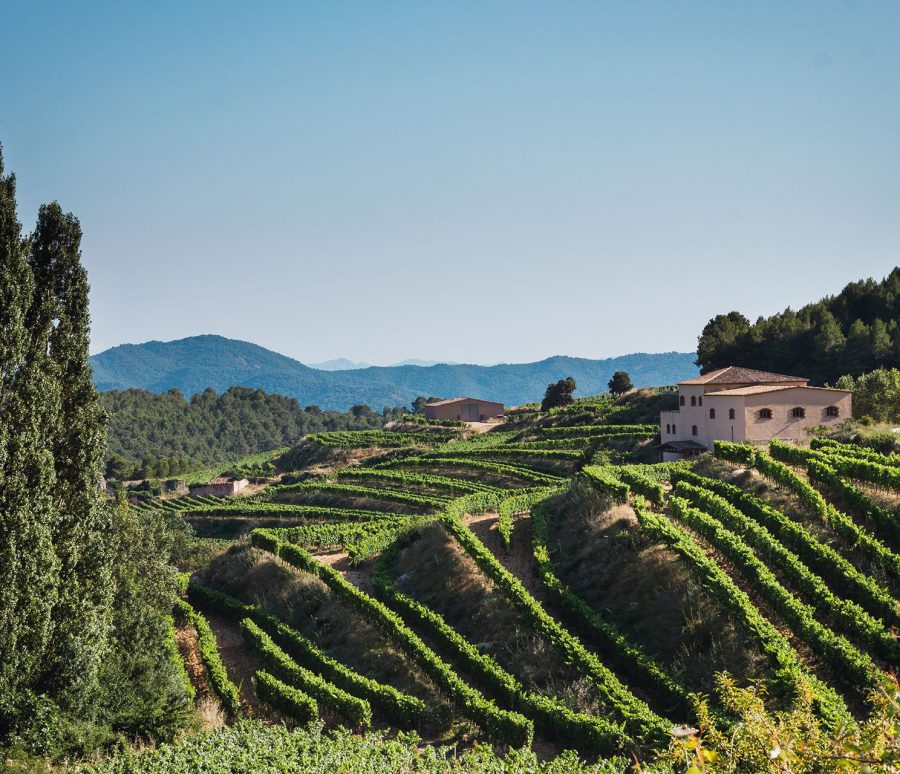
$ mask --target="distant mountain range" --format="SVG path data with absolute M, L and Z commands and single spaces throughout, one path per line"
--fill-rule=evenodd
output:
M 362 369 L 375 367 L 368 363 L 352 361 L 346 358 L 339 358 L 317 363 L 307 363 L 310 368 L 327 371 L 336 371 Z M 408 359 L 391 364 L 391 367 L 410 365 L 426 367 L 444 363 L 445 364 L 456 365 L 451 361 L 444 361 L 409 359 Z
M 616 370 L 627 370 L 636 386 L 666 385 L 698 374 L 693 353 L 637 353 L 601 360 L 556 356 L 534 363 L 485 366 L 459 364 L 403 365 L 332 370 L 317 369 L 254 344 L 213 335 L 202 335 L 169 342 L 152 342 L 117 346 L 91 357 L 95 382 L 99 390 L 122 390 L 133 387 L 161 393 L 175 387 L 189 397 L 210 387 L 220 393 L 232 386 L 245 386 L 294 397 L 303 405 L 315 404 L 326 410 L 345 410 L 354 404 L 365 403 L 378 410 L 385 406 L 409 405 L 418 395 L 445 397 L 474 396 L 514 405 L 540 400 L 549 382 L 572 376 L 579 386 L 575 396 L 602 393 Z

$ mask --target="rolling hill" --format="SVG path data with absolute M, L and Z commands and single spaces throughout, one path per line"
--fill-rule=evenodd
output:
M 133 387 L 160 393 L 176 387 L 188 396 L 210 387 L 220 393 L 233 386 L 253 387 L 296 398 L 304 405 L 315 404 L 327 410 L 345 410 L 354 404 L 365 403 L 376 408 L 408 404 L 418 395 L 450 397 L 470 394 L 498 400 L 510 406 L 540 399 L 548 383 L 571 375 L 578 382 L 580 396 L 605 391 L 610 377 L 616 370 L 628 371 L 636 387 L 669 384 L 697 374 L 693 353 L 637 353 L 601 360 L 556 356 L 532 363 L 491 365 L 439 364 L 427 367 L 404 365 L 335 371 L 321 371 L 254 344 L 213 335 L 202 335 L 169 342 L 153 342 L 117 346 L 91 357 L 95 382 L 99 390 L 122 390 Z

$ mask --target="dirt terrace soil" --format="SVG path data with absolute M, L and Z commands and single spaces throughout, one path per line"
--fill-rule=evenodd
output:
M 520 518 L 514 521 L 514 529 L 511 537 L 509 551 L 504 547 L 498 528 L 498 513 L 485 513 L 476 515 L 466 515 L 463 520 L 508 571 L 518 578 L 529 592 L 542 604 L 546 601 L 543 585 L 539 579 L 533 553 L 532 540 L 532 531 L 530 518 Z
M 335 552 L 314 555 L 315 559 L 323 564 L 330 566 L 342 574 L 345 579 L 368 594 L 374 596 L 374 588 L 371 578 L 371 567 L 368 563 L 354 567 L 350 563 L 349 555 L 345 552 Z

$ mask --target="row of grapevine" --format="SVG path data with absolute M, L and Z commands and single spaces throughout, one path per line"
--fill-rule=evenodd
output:
M 290 519 L 299 519 L 340 522 L 347 521 L 392 520 L 409 518 L 409 514 L 404 514 L 383 510 L 336 507 L 337 506 L 258 502 L 249 506 L 192 511 L 184 515 L 192 518 L 229 517 L 252 517 Z
M 764 501 L 746 492 L 739 487 L 720 481 L 703 477 L 686 471 L 679 471 L 673 474 L 673 481 L 685 480 L 698 486 L 702 486 L 720 495 L 746 515 L 768 529 L 771 534 L 787 548 L 795 552 L 803 562 L 816 572 L 835 590 L 858 603 L 871 614 L 890 626 L 894 621 L 896 603 L 891 594 L 873 579 L 861 572 L 829 545 L 818 540 L 801 525 Z
M 623 719 L 626 731 L 634 737 L 646 742 L 658 742 L 667 735 L 670 724 L 650 710 L 646 704 L 631 693 L 610 670 L 573 635 L 546 612 L 515 576 L 506 569 L 459 518 L 444 515 L 442 523 L 479 566 L 512 601 L 517 608 L 529 619 L 534 628 L 556 646 L 575 669 L 594 684 L 611 709 Z
M 599 643 L 601 649 L 618 671 L 627 676 L 628 680 L 645 690 L 668 712 L 676 712 L 684 716 L 690 715 L 692 709 L 688 691 L 673 678 L 670 674 L 613 624 L 602 617 L 558 578 L 555 574 L 549 549 L 549 526 L 540 503 L 536 503 L 531 512 L 534 557 L 542 582 L 556 604 L 577 624 L 577 628 L 593 643 Z
M 419 457 L 411 457 L 379 465 L 378 469 L 408 468 L 406 467 L 421 468 L 450 467 L 495 474 L 520 480 L 531 484 L 552 486 L 562 483 L 565 479 L 560 476 L 539 472 L 521 466 L 471 458 L 443 457 L 438 459 Z
M 616 476 L 634 492 L 657 504 L 663 504 L 666 492 L 665 488 L 660 482 L 646 476 L 643 471 L 636 466 L 623 465 L 616 468 Z
M 500 503 L 498 510 L 498 531 L 505 548 L 509 549 L 513 526 L 513 515 L 519 512 L 530 511 L 533 505 L 551 495 L 556 489 L 546 489 L 531 490 L 504 498 Z
M 609 495 L 617 502 L 625 502 L 628 498 L 630 494 L 630 489 L 628 485 L 624 483 L 607 467 L 593 466 L 586 466 L 582 469 L 581 474 L 585 479 L 589 481 L 594 488 Z
M 374 430 L 363 430 L 359 431 L 332 431 L 306 435 L 307 439 L 328 447 L 347 449 L 354 448 L 400 448 L 408 446 L 433 446 L 444 442 L 457 434 L 451 430 L 441 433 L 436 432 L 424 433 L 405 433 Z
M 533 724 L 520 714 L 503 710 L 465 682 L 405 624 L 397 614 L 349 582 L 337 571 L 316 561 L 311 555 L 295 546 L 280 541 L 274 532 L 267 530 L 255 530 L 252 534 L 253 545 L 270 551 L 289 563 L 318 577 L 347 602 L 381 627 L 423 670 L 430 678 L 451 696 L 460 712 L 471 719 L 497 740 L 516 746 L 530 745 L 533 735 Z
M 777 460 L 793 465 L 806 467 L 809 478 L 825 485 L 835 493 L 839 495 L 862 516 L 870 522 L 877 533 L 886 537 L 893 546 L 900 546 L 900 524 L 895 514 L 886 509 L 875 504 L 865 493 L 848 481 L 844 477 L 859 478 L 856 462 L 841 456 L 832 455 L 832 446 L 821 446 L 822 451 L 807 449 L 774 441 L 770 446 L 770 453 Z M 860 480 L 871 481 L 878 476 L 864 477 Z M 864 460 L 861 464 L 872 465 Z M 875 467 L 888 470 L 882 466 Z M 842 448 L 847 445 L 839 444 Z
M 432 474 L 413 473 L 405 471 L 359 467 L 353 467 L 340 471 L 337 475 L 338 480 L 363 479 L 384 482 L 395 482 L 406 487 L 417 487 L 441 489 L 457 494 L 466 494 L 479 491 L 492 491 L 498 488 L 479 482 Z
M 308 723 L 318 719 L 318 707 L 314 699 L 299 689 L 283 682 L 264 670 L 260 670 L 255 673 L 257 695 L 264 701 L 300 723 Z
M 738 568 L 758 595 L 768 603 L 788 624 L 796 635 L 808 644 L 817 655 L 832 666 L 835 674 L 848 686 L 863 686 L 872 690 L 881 682 L 882 674 L 869 657 L 845 639 L 820 623 L 814 608 L 800 601 L 778 581 L 774 574 L 739 535 L 729 530 L 716 519 L 703 511 L 691 506 L 687 500 L 675 495 L 668 500 L 671 512 L 681 521 L 704 539 Z
M 308 638 L 285 624 L 272 614 L 257 605 L 247 605 L 221 592 L 192 583 L 188 591 L 192 599 L 196 599 L 198 604 L 209 606 L 238 620 L 250 618 L 269 634 L 294 659 L 346 691 L 367 701 L 393 723 L 403 728 L 416 726 L 428 710 L 422 700 L 359 673 L 342 663 L 330 657 Z
M 766 477 L 776 481 L 793 492 L 815 513 L 850 545 L 887 570 L 896 577 L 900 577 L 900 555 L 895 554 L 879 540 L 858 526 L 850 517 L 825 501 L 821 493 L 799 476 L 787 465 L 775 459 L 763 451 L 756 450 L 754 466 Z M 797 448 L 774 440 L 771 445 L 773 453 L 785 453 L 785 448 Z
M 229 678 L 225 667 L 221 660 L 215 635 L 205 617 L 194 610 L 190 604 L 178 596 L 175 600 L 175 609 L 177 616 L 194 628 L 197 634 L 199 656 L 205 668 L 208 682 L 226 710 L 235 718 L 240 714 L 240 701 L 238 689 Z
M 645 438 L 652 437 L 660 431 L 658 425 L 645 424 L 641 425 L 621 425 L 595 425 L 579 426 L 545 427 L 540 431 L 548 436 L 559 437 L 591 437 L 624 436 L 639 438 Z
M 350 694 L 331 683 L 319 675 L 299 665 L 278 646 L 267 633 L 249 618 L 243 618 L 240 623 L 240 629 L 245 639 L 261 656 L 268 669 L 277 677 L 303 692 L 346 719 L 355 728 L 367 728 L 371 722 L 371 708 L 368 702 Z
M 385 562 L 381 562 L 375 577 L 376 587 L 387 603 L 407 621 L 425 631 L 458 663 L 488 686 L 493 695 L 502 698 L 506 704 L 534 721 L 545 735 L 561 740 L 568 746 L 605 753 L 625 749 L 632 742 L 621 729 L 603 718 L 576 712 L 554 697 L 548 697 L 526 690 L 522 684 L 494 660 L 469 642 L 446 622 L 440 615 L 428 607 L 396 590 L 384 567 Z
M 871 449 L 855 444 L 842 443 L 828 438 L 813 438 L 810 444 L 813 449 L 844 456 L 865 459 L 878 464 L 890 466 L 900 466 L 900 454 L 883 454 Z
M 689 501 L 739 535 L 773 566 L 777 568 L 809 602 L 835 626 L 891 663 L 900 662 L 900 646 L 882 622 L 872 616 L 855 602 L 843 599 L 833 593 L 823 579 L 808 568 L 797 555 L 781 544 L 766 528 L 747 516 L 723 498 L 707 489 L 700 483 L 689 483 L 687 479 L 680 479 L 676 485 L 673 493 Z
M 333 483 L 325 481 L 312 481 L 271 487 L 268 494 L 277 497 L 287 495 L 331 495 L 376 500 L 381 500 L 425 508 L 436 508 L 447 502 L 448 498 L 436 495 L 427 496 L 388 488 L 379 488 Z
M 664 517 L 651 512 L 641 497 L 634 497 L 634 510 L 642 527 L 650 536 L 661 541 L 685 559 L 698 578 L 726 612 L 735 618 L 754 639 L 769 658 L 773 668 L 775 682 L 794 696 L 808 688 L 813 692 L 817 712 L 830 729 L 853 721 L 841 697 L 809 671 L 788 641 L 760 612 L 750 599 L 718 564 L 710 558 L 689 534 Z

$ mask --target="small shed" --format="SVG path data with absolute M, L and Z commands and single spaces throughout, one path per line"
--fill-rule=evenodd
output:
M 191 496 L 207 496 L 226 497 L 234 495 L 246 487 L 250 482 L 246 479 L 238 479 L 231 477 L 218 477 L 210 480 L 207 484 L 189 487 Z
M 426 418 L 440 420 L 458 420 L 468 422 L 478 422 L 503 415 L 505 406 L 501 403 L 468 397 L 461 397 L 428 403 L 422 408 Z

